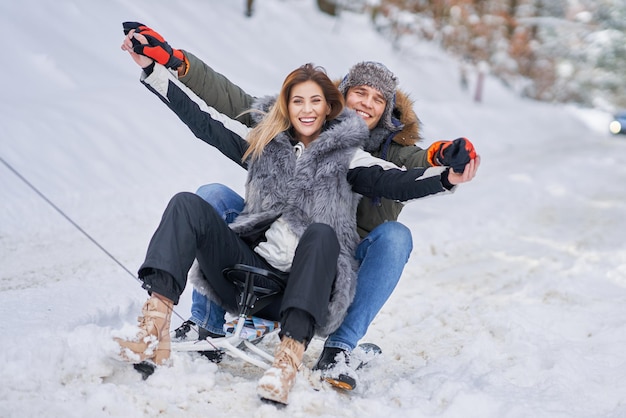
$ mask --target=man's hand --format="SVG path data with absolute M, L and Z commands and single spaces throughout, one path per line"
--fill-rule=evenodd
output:
M 472 143 L 466 138 L 458 138 L 453 141 L 438 141 L 432 144 L 428 149 L 428 162 L 434 166 L 447 166 L 452 167 L 453 171 L 457 173 L 462 173 L 469 162 L 476 157 L 476 152 Z
M 184 61 L 184 55 L 182 51 L 172 48 L 159 33 L 144 25 L 138 22 L 123 22 L 123 28 L 126 38 L 122 46 L 122 49 L 151 59 L 171 69 L 177 69 Z M 135 56 L 132 57 L 140 65 Z
M 469 163 L 465 165 L 464 170 L 460 173 L 458 173 L 453 170 L 449 170 L 448 176 L 448 180 L 452 185 L 456 185 L 467 182 L 471 181 L 474 177 L 480 165 L 480 155 L 475 155 L 475 157 L 471 159 Z
M 139 34 L 135 34 L 134 30 L 131 30 L 128 35 L 124 39 L 122 46 L 121 44 L 121 49 L 128 52 L 136 63 L 142 68 L 148 67 L 153 64 L 154 60 L 143 55 L 138 54 L 134 52 L 132 40 L 130 39 L 135 39 L 143 43 L 148 43 L 144 36 Z

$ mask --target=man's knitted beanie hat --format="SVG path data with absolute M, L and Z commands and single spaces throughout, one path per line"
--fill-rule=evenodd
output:
M 382 93 L 387 103 L 384 111 L 378 125 L 386 128 L 391 131 L 395 131 L 399 128 L 392 122 L 392 114 L 395 103 L 395 96 L 397 85 L 397 78 L 387 67 L 380 63 L 371 61 L 364 61 L 354 65 L 340 83 L 338 87 L 341 92 L 345 97 L 349 88 L 355 86 L 366 85 L 375 89 Z

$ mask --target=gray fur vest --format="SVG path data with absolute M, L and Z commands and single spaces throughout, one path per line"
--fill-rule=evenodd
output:
M 299 238 L 311 223 L 318 222 L 330 225 L 335 231 L 340 244 L 340 254 L 337 263 L 337 274 L 328 307 L 327 323 L 318 325 L 315 332 L 321 336 L 327 336 L 339 327 L 355 294 L 357 265 L 354 257 L 359 238 L 356 227 L 356 208 L 361 196 L 354 193 L 346 177 L 355 151 L 368 136 L 367 126 L 354 111 L 346 110 L 335 120 L 330 122 L 318 138 L 309 145 L 298 159 L 295 154 L 288 134 L 284 132 L 275 137 L 265 148 L 260 158 L 249 163 L 244 210 L 229 227 L 239 234 L 245 234 L 262 222 L 280 215 Z M 190 274 L 190 279 L 197 290 L 219 303 L 220 299 L 200 273 Z

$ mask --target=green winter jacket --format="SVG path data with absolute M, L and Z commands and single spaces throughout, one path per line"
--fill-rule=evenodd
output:
M 377 127 L 370 131 L 370 142 L 364 149 L 377 157 L 390 161 L 400 167 L 410 168 L 431 166 L 427 159 L 427 151 L 415 145 L 420 139 L 420 122 L 413 109 L 413 101 L 399 89 L 396 94 L 396 101 L 394 111 L 394 116 L 401 124 L 396 132 L 392 132 L 384 128 Z M 256 97 L 250 95 L 188 51 L 184 51 L 189 63 L 188 71 L 185 76 L 180 77 L 180 81 L 193 91 L 211 107 L 231 118 L 239 121 L 248 126 L 253 126 L 253 121 L 249 113 L 239 116 L 243 112 L 251 108 Z M 361 238 L 365 237 L 377 226 L 387 221 L 396 221 L 403 207 L 403 203 L 386 199 L 364 198 L 360 201 L 357 211 L 357 229 Z

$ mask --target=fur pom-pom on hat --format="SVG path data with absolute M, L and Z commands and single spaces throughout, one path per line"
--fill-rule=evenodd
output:
M 397 78 L 386 66 L 381 63 L 372 61 L 364 61 L 354 65 L 340 83 L 338 87 L 344 97 L 350 87 L 366 85 L 375 89 L 381 92 L 386 100 L 386 107 L 378 126 L 382 126 L 392 131 L 398 130 L 398 126 L 392 122 L 392 114 L 395 103 L 395 96 L 397 85 Z

